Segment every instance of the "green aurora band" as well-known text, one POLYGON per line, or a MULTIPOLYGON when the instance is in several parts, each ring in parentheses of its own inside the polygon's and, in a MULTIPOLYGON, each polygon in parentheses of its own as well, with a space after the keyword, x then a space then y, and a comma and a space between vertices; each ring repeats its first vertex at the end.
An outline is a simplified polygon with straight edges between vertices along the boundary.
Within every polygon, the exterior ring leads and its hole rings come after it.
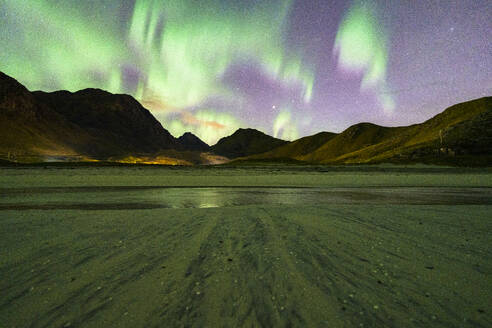
POLYGON ((119 87, 118 77, 120 73, 118 64, 126 60, 124 45, 119 44, 107 30, 87 24, 86 19, 74 10, 61 10, 48 5, 47 1, 11 0, 5 0, 3 5, 7 7, 8 16, 3 18, 6 26, 15 26, 14 32, 6 29, 1 32, 11 51, 7 52, 0 52, 0 58, 3 68, 7 74, 17 77, 31 89, 43 89, 49 91, 63 88, 72 91, 94 86, 113 92, 120 91, 114 87, 119 87), (98 72, 99 76, 95 77, 93 72, 98 72))
POLYGON ((394 109, 395 103, 392 97, 388 94, 386 77, 388 57, 387 43, 387 38, 385 30, 378 22, 375 8, 371 7, 369 3, 356 2, 350 9, 344 18, 337 33, 334 50, 338 57, 338 64, 341 69, 349 71, 363 72, 363 77, 361 83, 361 91, 374 90, 385 112, 390 114, 394 109))
POLYGON ((281 110, 274 121, 273 128, 273 133, 274 137, 280 138, 286 140, 294 140, 298 138, 299 134, 295 124, 292 120, 291 114, 289 110, 281 110))
MULTIPOLYGON (((195 133, 210 145, 242 125, 241 121, 231 114, 223 114, 202 104, 212 95, 224 99, 237 99, 238 95, 220 80, 231 65, 247 59, 259 64, 264 73, 273 79, 286 85, 300 85, 304 91, 304 102, 309 103, 312 97, 314 81, 314 71, 303 59, 301 55, 283 46, 287 19, 292 5, 291 0, 259 2, 246 10, 225 6, 218 0, 166 0, 137 0, 130 20, 123 35, 117 21, 108 20, 104 15, 87 17, 77 8, 71 8, 69 4, 44 0, 4 0, 0 5, 6 6, 8 27, 17 27, 16 31, 7 30, 0 33, 12 51, 0 53, 2 68, 7 74, 17 77, 31 89, 41 89, 49 91, 60 89, 74 91, 89 87, 96 87, 115 93, 130 93, 154 113, 169 131, 177 136, 186 131, 195 133), (124 66, 136 67, 139 73, 136 87, 130 89, 124 84, 123 71, 124 66), (10 39, 12 34, 21 40, 10 39)), ((112 2, 104 1, 105 5, 112 2)))

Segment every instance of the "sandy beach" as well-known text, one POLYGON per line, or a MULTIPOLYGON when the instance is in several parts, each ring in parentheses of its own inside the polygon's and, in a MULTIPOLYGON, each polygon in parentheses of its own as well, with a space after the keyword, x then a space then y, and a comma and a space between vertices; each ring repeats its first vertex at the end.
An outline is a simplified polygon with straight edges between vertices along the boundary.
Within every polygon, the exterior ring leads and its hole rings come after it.
POLYGON ((47 167, 0 168, 0 322, 3 327, 492 327, 492 172, 487 169, 463 169, 430 167, 307 168, 288 167, 214 168, 101 167, 47 167))

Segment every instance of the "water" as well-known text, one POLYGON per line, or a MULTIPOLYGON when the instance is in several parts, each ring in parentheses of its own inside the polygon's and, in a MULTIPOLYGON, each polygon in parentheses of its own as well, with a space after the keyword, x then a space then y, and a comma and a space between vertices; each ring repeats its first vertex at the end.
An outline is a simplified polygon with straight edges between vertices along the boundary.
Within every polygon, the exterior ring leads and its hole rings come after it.
POLYGON ((214 208, 253 205, 294 205, 367 204, 466 205, 475 204, 492 205, 492 188, 404 187, 325 188, 260 187, 39 187, 37 188, 10 188, 0 189, 0 210, 23 210, 38 209, 42 210, 71 209, 96 210, 120 210, 166 208, 214 208))

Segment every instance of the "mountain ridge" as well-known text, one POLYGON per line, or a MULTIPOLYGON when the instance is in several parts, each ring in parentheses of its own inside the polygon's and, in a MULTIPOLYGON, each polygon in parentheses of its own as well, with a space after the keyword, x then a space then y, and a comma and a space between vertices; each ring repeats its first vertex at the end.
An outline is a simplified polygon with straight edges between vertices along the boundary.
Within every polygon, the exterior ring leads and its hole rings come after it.
POLYGON ((65 90, 50 92, 36 91, 32 92, 12 77, 0 72, 0 152, 6 160, 11 160, 11 153, 17 161, 23 156, 26 161, 43 161, 44 157, 73 158, 80 161, 111 160, 133 163, 137 162, 183 164, 222 163, 229 160, 237 164, 248 162, 280 162, 318 164, 374 164, 383 162, 470 165, 491 165, 492 158, 492 97, 485 97, 453 105, 424 122, 407 126, 387 127, 365 122, 356 124, 339 133, 322 132, 295 140, 291 142, 278 139, 252 128, 239 129, 229 136, 224 137, 211 147, 188 131, 178 138, 171 135, 152 114, 130 95, 112 94, 101 89, 87 88, 73 93, 65 90))

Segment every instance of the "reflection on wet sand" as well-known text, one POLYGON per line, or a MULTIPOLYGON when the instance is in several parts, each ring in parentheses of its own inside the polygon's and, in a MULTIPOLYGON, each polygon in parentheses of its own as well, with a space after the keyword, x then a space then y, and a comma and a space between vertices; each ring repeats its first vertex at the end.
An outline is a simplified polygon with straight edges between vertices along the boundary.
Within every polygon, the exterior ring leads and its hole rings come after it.
POLYGON ((228 207, 251 205, 300 205, 355 204, 458 205, 482 204, 487 205, 492 204, 492 188, 474 188, 402 187, 354 188, 317 188, 241 187, 150 187, 143 188, 137 187, 105 187, 51 188, 24 188, 0 189, 0 210, 55 209, 86 209, 99 210, 103 209, 120 210, 164 208, 205 208, 228 207))

